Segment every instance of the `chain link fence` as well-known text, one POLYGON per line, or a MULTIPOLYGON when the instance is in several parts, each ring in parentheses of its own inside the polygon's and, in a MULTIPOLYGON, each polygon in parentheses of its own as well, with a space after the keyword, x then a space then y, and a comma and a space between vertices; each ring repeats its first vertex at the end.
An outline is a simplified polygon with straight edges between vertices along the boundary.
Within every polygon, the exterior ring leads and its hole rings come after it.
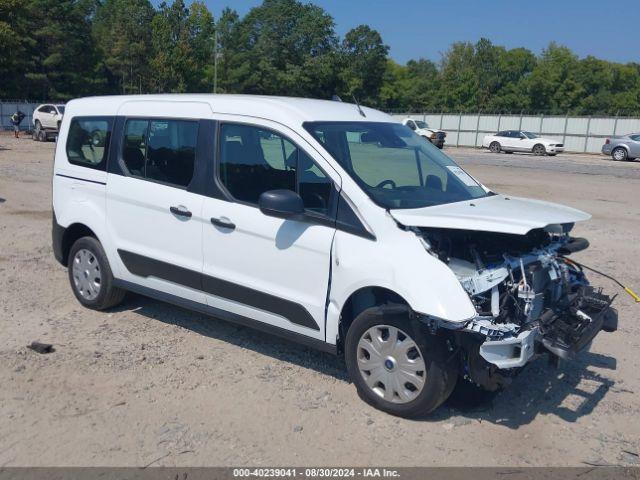
POLYGON ((504 130, 521 130, 533 132, 538 135, 555 139, 564 144, 567 152, 599 153, 606 139, 613 136, 640 132, 640 118, 620 117, 584 117, 541 115, 510 115, 488 114, 414 113, 399 114, 394 112, 393 117, 400 121, 408 117, 424 121, 431 127, 447 131, 446 145, 451 146, 480 147, 484 136, 504 130))

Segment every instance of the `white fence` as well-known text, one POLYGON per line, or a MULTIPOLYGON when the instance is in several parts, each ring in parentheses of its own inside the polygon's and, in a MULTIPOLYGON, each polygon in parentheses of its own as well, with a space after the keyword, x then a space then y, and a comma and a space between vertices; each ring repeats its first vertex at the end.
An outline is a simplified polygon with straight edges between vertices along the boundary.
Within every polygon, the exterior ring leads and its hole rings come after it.
POLYGON ((533 132, 539 135, 556 139, 564 144, 567 151, 574 152, 580 152, 599 153, 606 138, 617 135, 640 132, 640 118, 616 117, 580 117, 558 116, 462 114, 431 113, 421 114, 392 114, 399 120, 409 117, 427 122, 432 127, 438 128, 447 132, 446 144, 450 146, 461 146, 480 147, 485 135, 495 133, 502 130, 521 130, 533 132))

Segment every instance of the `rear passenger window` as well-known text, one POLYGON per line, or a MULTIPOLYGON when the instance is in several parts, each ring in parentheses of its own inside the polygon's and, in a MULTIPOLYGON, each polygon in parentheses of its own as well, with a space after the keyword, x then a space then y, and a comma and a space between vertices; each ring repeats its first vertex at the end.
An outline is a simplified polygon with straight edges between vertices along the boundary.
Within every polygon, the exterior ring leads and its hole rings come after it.
POLYGON ((106 170, 106 162, 107 158, 112 126, 113 117, 76 117, 72 119, 67 136, 66 151, 69 163, 99 170, 106 170))
POLYGON ((127 169, 131 175, 153 180, 180 187, 187 187, 193 177, 198 129, 198 121, 176 120, 143 120, 133 119, 127 121, 124 134, 122 158, 127 169))

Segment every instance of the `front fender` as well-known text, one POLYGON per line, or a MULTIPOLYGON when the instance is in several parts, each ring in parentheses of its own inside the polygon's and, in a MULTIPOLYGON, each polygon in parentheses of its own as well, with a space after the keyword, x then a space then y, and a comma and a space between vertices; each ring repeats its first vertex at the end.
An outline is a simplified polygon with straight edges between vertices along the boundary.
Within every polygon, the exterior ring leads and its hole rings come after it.
POLYGON ((336 232, 332 255, 332 273, 327 320, 327 341, 331 341, 337 333, 340 313, 346 302, 353 293, 365 287, 381 287, 392 291, 404 298, 414 311, 451 322, 465 322, 477 315, 475 309, 468 295, 452 271, 441 261, 428 253, 416 235, 412 232, 397 229, 374 241, 340 231, 336 232))

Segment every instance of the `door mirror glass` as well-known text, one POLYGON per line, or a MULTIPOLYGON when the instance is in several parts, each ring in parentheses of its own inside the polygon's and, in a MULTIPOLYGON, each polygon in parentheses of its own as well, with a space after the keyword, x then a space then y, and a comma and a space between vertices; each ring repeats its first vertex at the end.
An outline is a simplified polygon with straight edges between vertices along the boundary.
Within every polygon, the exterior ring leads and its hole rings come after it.
POLYGON ((291 190, 281 189, 279 190, 270 190, 263 193, 259 196, 258 206, 263 214, 279 218, 290 218, 304 213, 304 204, 302 198, 295 192, 291 190))

